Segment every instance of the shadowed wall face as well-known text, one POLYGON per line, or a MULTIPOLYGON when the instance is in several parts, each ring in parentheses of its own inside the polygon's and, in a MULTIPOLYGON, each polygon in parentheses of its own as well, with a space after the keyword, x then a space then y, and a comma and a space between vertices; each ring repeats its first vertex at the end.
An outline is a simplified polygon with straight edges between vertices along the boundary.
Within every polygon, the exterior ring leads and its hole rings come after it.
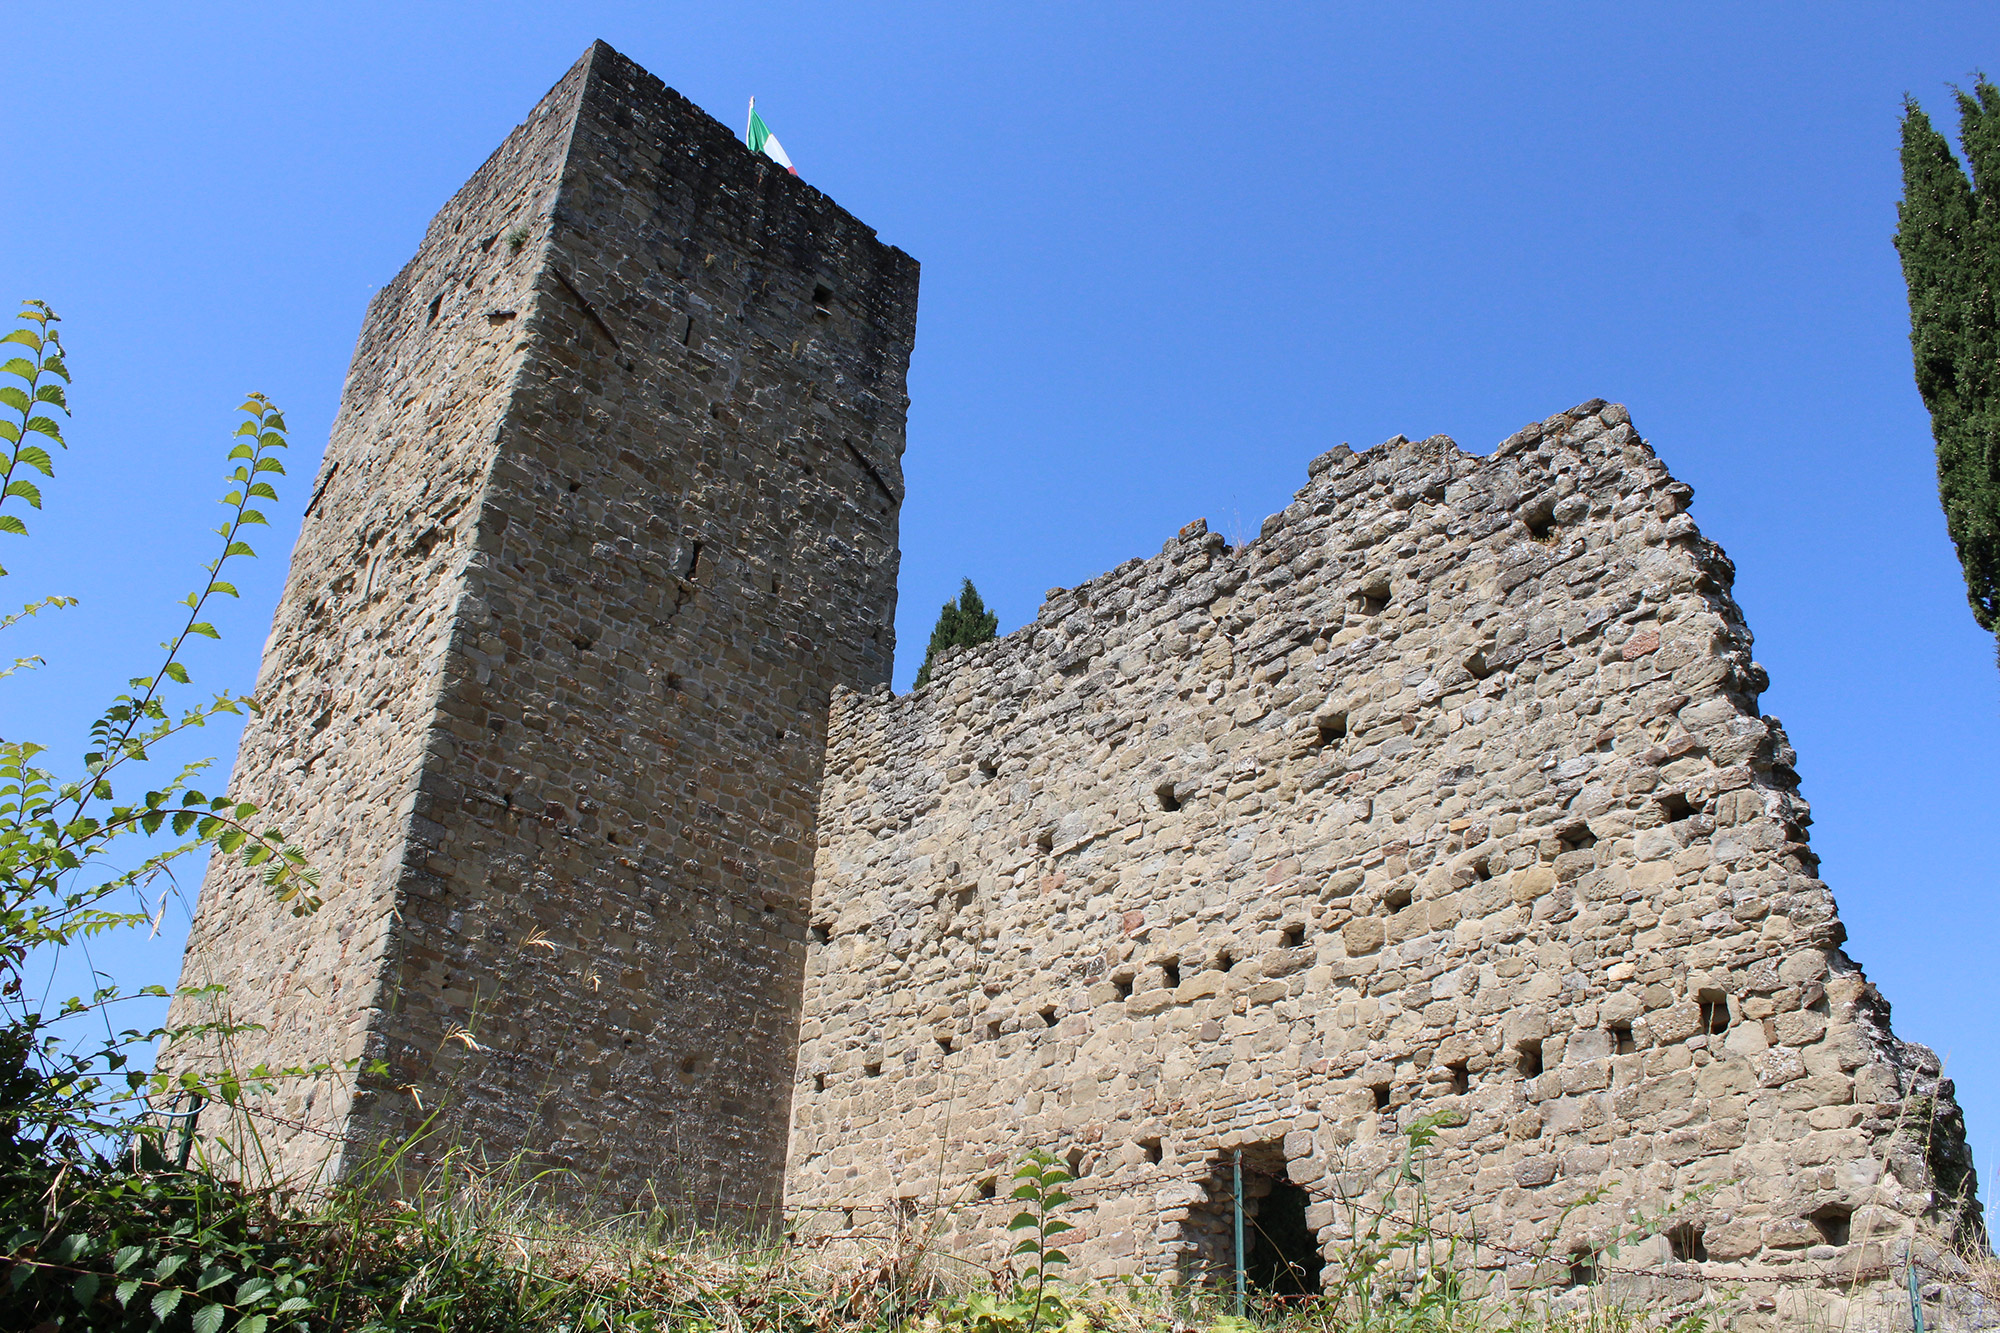
MULTIPOLYGON (((343 974, 344 1020, 387 1077, 363 1076, 329 1126, 360 1144, 408 1130, 425 1107, 490 1155, 518 1149, 601 1176, 614 1195, 650 1188, 729 1210, 776 1203, 780 1190, 825 720, 832 687, 883 684, 890 673, 907 363, 914 327, 917 266, 814 190, 743 149, 730 132, 602 44, 550 95, 531 122, 558 126, 527 159, 556 184, 534 208, 525 171, 509 165, 488 193, 529 205, 501 220, 453 201, 363 336, 354 382, 369 368, 368 409, 344 412, 322 477, 393 497, 390 509, 449 502, 457 521, 411 535, 440 591, 433 604, 401 606, 342 663, 277 685, 323 691, 343 675, 375 678, 408 714, 389 729, 401 778, 393 798, 345 813, 390 852, 365 907, 340 902, 365 876, 352 857, 327 864, 330 914, 295 928, 310 950, 330 922, 380 941, 343 974), (420 364, 382 351, 396 337, 474 348, 500 341, 511 358, 505 383, 466 392, 467 355, 420 364), (366 437, 410 441, 392 468, 353 466, 366 437), (462 429, 440 430, 439 407, 458 393, 487 409, 462 429), (432 636, 420 661, 390 669, 383 654, 423 629, 432 636), (523 276, 501 301, 483 275, 498 266, 523 276)), ((312 527, 296 563, 318 569, 355 534, 312 527)), ((333 752, 368 723, 358 716, 320 726, 333 752)), ((280 930, 266 968, 280 978, 290 965, 280 930)), ((238 923, 215 921, 211 938, 240 947, 238 923)), ((280 625, 307 591, 296 566, 280 625)), ((286 783, 262 778, 284 819, 286 783)))

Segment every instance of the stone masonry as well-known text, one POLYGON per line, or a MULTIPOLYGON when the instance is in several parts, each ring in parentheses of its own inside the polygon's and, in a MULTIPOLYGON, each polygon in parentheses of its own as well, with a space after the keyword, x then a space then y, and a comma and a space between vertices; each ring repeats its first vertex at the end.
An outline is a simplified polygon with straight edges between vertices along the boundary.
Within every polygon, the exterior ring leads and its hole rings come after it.
POLYGON ((1960 1115, 1934 1055, 1891 1034, 1886 1004, 1847 957, 1783 728, 1756 708, 1766 680, 1730 591, 1733 569, 1685 513, 1689 500, 1616 404, 1584 403, 1473 457, 1444 437, 1322 454, 1295 501, 1238 550, 1194 521, 1160 552, 1049 598, 1032 626, 944 660, 923 692, 888 693, 916 263, 618 54, 597 44, 434 220, 416 258, 371 303, 268 646, 235 778, 321 869, 323 909, 294 919, 238 867, 211 868, 185 962, 176 1023, 225 1016, 250 1030, 165 1053, 166 1068, 334 1065, 276 1082, 229 1139, 285 1177, 344 1172, 434 1116, 413 1167, 447 1142, 574 1168, 608 1195, 752 1217, 779 1204, 807 1231, 941 1207, 949 1247, 991 1259, 1004 1248, 1006 1174, 1028 1147, 1054 1149, 1080 1173, 1078 1271, 1205 1277, 1224 1259, 1231 1156, 1243 1153, 1253 1222, 1296 1198, 1306 1248, 1338 1247, 1352 1221, 1328 1197, 1364 1189, 1419 1116, 1445 1114, 1428 1166, 1435 1205, 1486 1241, 1477 1260, 1510 1288, 1564 1280, 1637 1209, 1682 1208, 1672 1229, 1620 1253, 1636 1282, 1745 1279, 1747 1308, 1783 1309, 1771 1276, 1859 1282, 1882 1310, 1891 1265, 1985 1242, 1960 1115))
POLYGON ((1349 1222, 1330 1199, 1391 1162, 1414 1116, 1447 1112, 1428 1170, 1437 1206, 1493 1243, 1479 1259, 1516 1287, 1550 1280, 1546 1264, 1610 1240, 1631 1209, 1683 1204, 1679 1231, 1624 1250, 1620 1264, 1696 1275, 1878 1274, 1906 1251, 1984 1242, 1961 1119, 1934 1055, 1889 1033, 1887 1006, 1839 947, 1845 935, 1809 847, 1792 746, 1755 704, 1767 682, 1730 589, 1734 569, 1684 512, 1690 500, 1617 406, 1594 401, 1521 431, 1481 458, 1440 437, 1323 454, 1293 503, 1235 551, 1197 520, 1151 558, 1050 596, 1032 626, 945 660, 918 694, 841 693, 830 730, 787 1201, 810 1224, 876 1206, 950 1204, 951 1246, 994 1259, 1005 1250, 1008 1173, 1028 1146, 1052 1148, 1080 1174, 1080 1266, 1099 1275, 1212 1271, 1226 1260, 1227 1157, 1245 1149, 1253 1214, 1276 1178, 1316 1193, 1306 1221, 1329 1246, 1349 1222))
MULTIPOLYGON (((416 258, 372 301, 258 679, 265 710, 243 738, 235 784, 297 840, 323 874, 325 907, 302 921, 271 904, 254 877, 218 862, 204 888, 182 982, 226 984, 230 1017, 263 1025, 223 1050, 177 1052, 179 1062, 383 1062, 388 1072, 283 1081, 258 1130, 284 1173, 336 1170, 442 1105, 449 1138, 577 1167, 625 1196, 647 1188, 743 1209, 777 1204, 781 1185, 825 725, 832 688, 883 683, 891 672, 907 363, 914 333, 917 264, 610 48, 598 43, 435 219, 416 258)), ((175 1021, 206 1017, 205 1002, 181 1002, 175 1021)))

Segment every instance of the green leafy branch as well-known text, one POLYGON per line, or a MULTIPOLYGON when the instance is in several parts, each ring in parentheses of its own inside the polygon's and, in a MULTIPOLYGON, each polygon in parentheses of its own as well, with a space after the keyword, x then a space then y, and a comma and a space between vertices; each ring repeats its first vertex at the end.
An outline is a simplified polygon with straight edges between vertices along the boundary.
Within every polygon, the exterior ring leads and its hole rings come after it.
MULTIPOLYGON (((161 1089, 160 1080, 130 1069, 126 1050, 141 1043, 218 1030, 211 1024, 191 1029, 113 1032, 107 1016, 102 1043, 88 1053, 57 1036, 50 1027, 140 996, 165 997, 159 986, 126 995, 109 984, 45 1010, 23 983, 31 959, 50 958, 107 932, 156 922, 153 912, 116 909, 110 899, 164 877, 173 893, 172 864, 208 846, 257 870, 275 898, 302 916, 319 907, 317 874, 281 831, 257 821, 258 807, 228 794, 210 795, 193 784, 210 760, 190 762, 135 799, 116 795, 134 767, 151 763, 159 746, 219 716, 257 711, 257 701, 225 691, 195 705, 168 707, 169 692, 192 682, 184 657, 195 639, 220 637, 210 617, 215 598, 240 595, 225 575, 231 562, 256 556, 244 533, 269 521, 263 506, 279 499, 273 480, 286 472, 279 455, 288 445, 282 413, 261 394, 245 399, 228 458, 219 548, 198 587, 181 599, 186 614, 161 648, 158 669, 133 679, 91 725, 80 778, 65 779, 39 761, 46 747, 25 739, 0 739, 0 1148, 31 1127, 46 1144, 61 1135, 104 1133, 123 1127, 117 1108, 161 1089), (131 833, 149 837, 167 832, 179 841, 123 870, 109 864, 114 843, 131 833), (121 1075, 125 1092, 112 1095, 106 1077, 121 1075)), ((53 312, 41 302, 27 302, 19 326, 0 340, 27 349, 1 366, 0 413, 0 531, 26 536, 21 507, 41 509, 43 497, 31 474, 54 475, 46 440, 67 449, 56 414, 69 414, 65 388, 71 382, 53 312)), ((47 597, 1 619, 0 631, 42 611, 75 604, 69 597, 47 597)), ((223 1074, 201 1080, 235 1092, 241 1081, 223 1074)), ((17 658, 12 671, 41 664, 41 658, 17 658)))
POLYGON ((1074 1179, 1047 1149, 1038 1148, 1028 1152, 1013 1177, 1018 1183, 1009 1197, 1025 1205, 1008 1224, 1009 1232, 1027 1233, 1011 1251, 1011 1257, 1030 1261, 1019 1270, 1022 1285, 1032 1285, 1033 1295, 1027 1333, 1039 1326, 1045 1303, 1053 1303, 1047 1292, 1052 1269, 1070 1262, 1066 1253, 1050 1244, 1055 1237, 1073 1230, 1074 1226, 1060 1217, 1059 1211, 1074 1200, 1061 1188, 1074 1179))
POLYGON ((26 346, 32 355, 11 357, 0 369, 0 376, 18 378, 24 385, 0 385, 0 405, 19 415, 17 420, 0 420, 0 440, 5 440, 5 468, 0 470, 0 532, 26 537, 29 529, 19 515, 4 513, 5 501, 19 499, 38 511, 43 506, 39 486, 28 478, 25 468, 40 472, 44 478, 53 477, 53 461, 47 449, 30 437, 39 435, 66 449, 59 424, 48 409, 69 413, 64 387, 70 380, 56 325, 60 320, 45 303, 29 300, 19 315, 24 325, 0 337, 0 343, 26 346))

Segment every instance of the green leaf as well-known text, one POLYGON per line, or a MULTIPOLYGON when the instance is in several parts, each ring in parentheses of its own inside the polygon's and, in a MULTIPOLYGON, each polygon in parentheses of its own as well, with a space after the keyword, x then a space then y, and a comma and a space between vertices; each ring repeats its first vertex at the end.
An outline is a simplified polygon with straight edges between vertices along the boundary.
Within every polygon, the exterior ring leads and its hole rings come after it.
POLYGON ((229 829, 216 838, 216 845, 223 853, 234 853, 243 843, 246 839, 246 835, 239 829, 229 829))
POLYGON ((20 448, 16 455, 18 460, 38 470, 45 476, 53 476, 52 461, 46 450, 34 445, 25 445, 20 448))
POLYGON ((130 1300, 140 1287, 142 1283, 137 1279, 130 1279, 119 1283, 114 1292, 114 1297, 121 1307, 128 1305, 130 1300))
POLYGON ((263 1300, 273 1291, 273 1284, 269 1279, 262 1276, 254 1276, 242 1283, 236 1294, 236 1304, 240 1306, 263 1300))
POLYGON ((94 1272, 87 1272, 80 1275, 75 1281, 72 1287, 72 1293, 79 1304, 87 1308, 96 1301, 101 1285, 101 1276, 94 1272))
POLYGON ((267 1315, 259 1313, 248 1316, 238 1324, 236 1333, 265 1333, 269 1321, 267 1315))
POLYGON ((188 627, 188 633, 201 635, 215 639, 219 639, 220 635, 209 622, 193 622, 188 627))
POLYGON ((56 384, 43 384, 37 390, 35 396, 36 402, 51 403, 68 411, 62 387, 56 384))
POLYGON ((190 1321, 192 1333, 215 1333, 222 1323, 226 1313, 226 1307, 218 1303, 203 1306, 194 1312, 190 1321))
POLYGON ((0 369, 0 373, 15 375, 21 378, 31 380, 36 377, 37 369, 34 363, 25 358, 15 357, 8 360, 0 369))
POLYGON ((197 817, 196 812, 189 810, 183 810, 175 813, 172 819, 172 829, 175 836, 184 836, 193 825, 197 817))
POLYGON ((31 331, 26 329, 16 329, 0 338, 0 343, 6 343, 11 342, 24 344, 39 352, 43 346, 43 342, 41 338, 31 331))
POLYGON ((123 1273, 144 1254, 144 1247, 140 1245, 127 1245, 118 1250, 113 1259, 113 1271, 117 1273, 123 1273))
POLYGON ((236 1276, 233 1272, 218 1265, 210 1265, 201 1272, 195 1284, 195 1291, 200 1292, 236 1276))
POLYGON ((246 542, 234 541, 229 544, 224 553, 225 558, 241 556, 255 557, 255 551, 246 542))
POLYGON ((42 508, 42 500, 39 488, 26 479, 19 479, 7 485, 4 492, 0 492, 0 499, 17 496, 25 499, 36 509, 42 508))
POLYGON ((186 668, 180 662, 168 662, 161 673, 178 684, 189 684, 190 677, 186 668))
POLYGON ((49 417, 37 415, 25 421, 24 425, 26 430, 38 432, 49 436, 61 443, 62 437, 58 423, 49 417))
POLYGON ((184 1294, 182 1288, 164 1288, 155 1294, 149 1305, 156 1319, 164 1321, 179 1304, 184 1294))
POLYGON ((312 1302, 307 1298, 295 1296, 284 1301, 274 1313, 280 1316, 312 1308, 312 1302))

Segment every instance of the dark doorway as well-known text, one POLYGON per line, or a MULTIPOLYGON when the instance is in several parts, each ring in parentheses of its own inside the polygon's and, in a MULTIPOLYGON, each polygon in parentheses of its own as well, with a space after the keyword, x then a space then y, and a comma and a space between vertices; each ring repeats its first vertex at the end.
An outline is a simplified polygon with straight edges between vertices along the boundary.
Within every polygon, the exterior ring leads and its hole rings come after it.
POLYGON ((1258 1201, 1254 1216, 1246 1217, 1246 1276, 1249 1287, 1277 1297, 1295 1297, 1316 1294, 1320 1291, 1322 1257, 1314 1229, 1307 1223, 1308 1194, 1303 1188, 1288 1181, 1273 1181, 1268 1194, 1258 1201))
MULTIPOLYGON (((1295 1298, 1320 1292, 1322 1259, 1318 1238, 1306 1217, 1313 1197, 1291 1179, 1280 1140, 1243 1146, 1241 1170, 1245 1276, 1247 1287, 1269 1298, 1295 1298)), ((1224 1292, 1233 1289, 1235 1262, 1233 1229, 1236 1200, 1233 1190, 1233 1150, 1222 1150, 1208 1160, 1201 1201, 1191 1207, 1182 1225, 1177 1265, 1186 1281, 1224 1292)))

